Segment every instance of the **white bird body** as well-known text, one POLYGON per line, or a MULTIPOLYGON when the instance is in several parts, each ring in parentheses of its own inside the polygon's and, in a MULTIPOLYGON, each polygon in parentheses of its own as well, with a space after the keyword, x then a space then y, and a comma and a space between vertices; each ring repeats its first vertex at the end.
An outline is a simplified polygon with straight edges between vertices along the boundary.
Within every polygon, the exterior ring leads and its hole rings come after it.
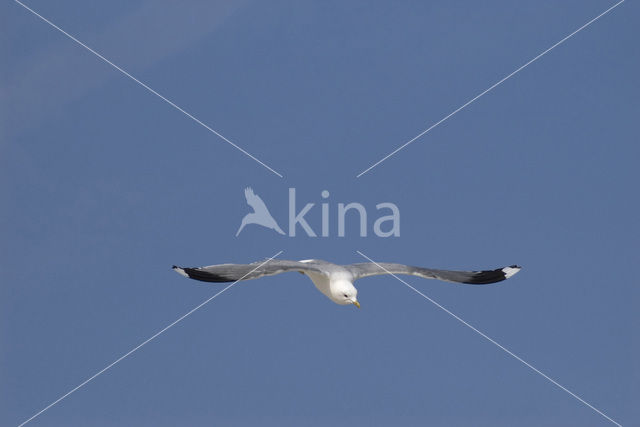
POLYGON ((353 285, 353 276, 348 270, 344 269, 344 271, 335 271, 328 274, 319 273, 310 271, 305 273, 311 280, 317 289, 334 302, 340 305, 356 304, 357 289, 353 285), (346 295, 350 298, 345 298, 346 295))

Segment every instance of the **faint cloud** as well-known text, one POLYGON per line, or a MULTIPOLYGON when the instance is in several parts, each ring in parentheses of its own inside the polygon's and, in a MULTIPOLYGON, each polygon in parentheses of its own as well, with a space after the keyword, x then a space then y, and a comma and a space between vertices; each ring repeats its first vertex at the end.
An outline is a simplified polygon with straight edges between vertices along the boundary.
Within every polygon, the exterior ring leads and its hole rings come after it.
MULTIPOLYGON (((189 3, 171 2, 159 6, 157 2, 149 1, 143 3, 133 12, 108 25, 99 33, 88 34, 60 23, 56 16, 44 16, 135 76, 160 61, 177 53, 218 28, 223 22, 244 5, 244 1, 203 1, 189 3)), ((59 112, 61 106, 75 101, 114 78, 124 78, 121 74, 53 29, 48 28, 56 43, 49 43, 45 49, 27 53, 24 57, 16 58, 10 68, 6 67, 0 88, 3 98, 2 106, 4 119, 17 132, 59 112)), ((32 20, 32 27, 47 25, 25 11, 24 28, 31 29, 27 22, 32 20)))

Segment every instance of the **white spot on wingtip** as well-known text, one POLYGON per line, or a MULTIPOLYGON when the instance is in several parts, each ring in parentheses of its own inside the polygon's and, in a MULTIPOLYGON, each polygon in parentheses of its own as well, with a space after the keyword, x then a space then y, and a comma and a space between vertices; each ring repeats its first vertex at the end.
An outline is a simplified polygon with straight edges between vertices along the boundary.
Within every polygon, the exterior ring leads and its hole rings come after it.
POLYGON ((301 260, 298 262, 304 263, 308 263, 314 261, 313 259, 308 259, 306 260, 301 260))
POLYGON ((179 267, 173 267, 173 270, 177 272, 179 274, 183 276, 188 278, 189 277, 185 270, 179 267))
POLYGON ((506 267, 501 270, 504 272, 505 276, 506 280, 507 279, 511 277, 520 271, 522 269, 519 267, 506 267))

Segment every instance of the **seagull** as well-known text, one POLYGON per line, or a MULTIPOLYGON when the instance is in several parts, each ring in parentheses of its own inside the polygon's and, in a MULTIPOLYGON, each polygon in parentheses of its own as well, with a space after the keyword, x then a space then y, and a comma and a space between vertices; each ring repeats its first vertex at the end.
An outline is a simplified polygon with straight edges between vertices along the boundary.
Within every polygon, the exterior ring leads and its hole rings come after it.
POLYGON ((247 203, 253 210, 254 212, 247 214, 242 220, 241 225, 236 234, 236 238, 247 224, 257 224, 273 230, 283 235, 285 234, 270 213, 263 200, 253 192, 252 188, 247 187, 244 192, 247 203))
POLYGON ((360 304, 357 299, 357 289, 353 286, 353 282, 365 277, 388 274, 394 275, 398 274, 418 276, 423 278, 475 285, 481 285, 499 282, 509 278, 521 270, 521 266, 513 265, 493 270, 473 271, 459 271, 441 270, 417 267, 394 263, 360 263, 344 265, 340 265, 317 259, 312 259, 297 261, 272 259, 266 262, 260 261, 249 264, 223 264, 194 268, 179 267, 174 265, 173 270, 186 277, 204 282, 234 282, 253 279, 288 272, 298 272, 308 276, 314 284, 316 288, 332 301, 340 305, 354 305, 360 309, 360 304))

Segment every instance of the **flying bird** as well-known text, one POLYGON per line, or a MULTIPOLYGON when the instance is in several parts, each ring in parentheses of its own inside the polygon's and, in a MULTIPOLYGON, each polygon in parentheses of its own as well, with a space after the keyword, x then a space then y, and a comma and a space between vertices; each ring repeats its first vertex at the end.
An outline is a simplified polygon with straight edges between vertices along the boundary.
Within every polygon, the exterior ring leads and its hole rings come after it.
POLYGON ((499 282, 509 278, 521 270, 521 266, 513 265, 493 270, 473 271, 459 271, 441 270, 417 267, 393 263, 361 263, 345 265, 340 265, 317 259, 313 259, 297 261, 272 259, 267 262, 256 262, 249 264, 224 264, 193 268, 172 266, 176 272, 186 277, 197 280, 209 282, 234 282, 242 280, 248 280, 292 271, 301 273, 308 276, 320 292, 339 305, 345 305, 352 304, 360 308, 357 298, 357 289, 353 286, 353 282, 365 277, 388 274, 398 274, 418 276, 423 278, 476 285, 481 285, 499 282))
POLYGON ((236 233, 236 237, 238 236, 246 224, 256 224, 274 230, 280 234, 285 235, 284 231, 279 226, 270 213, 267 207, 261 198, 253 192, 252 188, 247 187, 244 192, 247 203, 253 210, 254 212, 247 214, 242 220, 241 225, 236 233))

